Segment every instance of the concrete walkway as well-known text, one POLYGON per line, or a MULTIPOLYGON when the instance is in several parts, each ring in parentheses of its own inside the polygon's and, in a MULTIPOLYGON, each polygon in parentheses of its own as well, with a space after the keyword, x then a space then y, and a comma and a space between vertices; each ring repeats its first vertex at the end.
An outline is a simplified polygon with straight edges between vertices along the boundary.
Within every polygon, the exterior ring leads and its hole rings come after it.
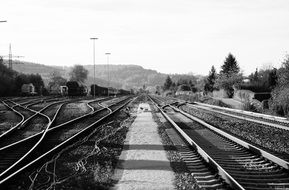
POLYGON ((119 179, 118 183, 113 189, 125 190, 146 189, 174 189, 174 174, 170 166, 170 162, 168 160, 159 135, 157 129, 157 124, 153 120, 149 105, 147 104, 140 104, 138 110, 137 118, 136 118, 129 131, 127 137, 125 141, 124 148, 121 154, 120 158, 115 174, 115 179, 119 179))

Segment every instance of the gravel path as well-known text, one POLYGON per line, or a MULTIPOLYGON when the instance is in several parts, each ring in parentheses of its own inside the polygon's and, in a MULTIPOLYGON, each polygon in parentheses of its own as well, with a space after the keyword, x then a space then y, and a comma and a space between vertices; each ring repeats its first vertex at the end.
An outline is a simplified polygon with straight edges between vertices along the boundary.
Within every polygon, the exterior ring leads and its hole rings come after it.
POLYGON ((121 154, 118 165, 116 169, 115 176, 116 179, 120 179, 118 183, 113 189, 121 189, 125 190, 136 189, 175 189, 174 184, 175 177, 171 167, 170 168, 170 163, 166 156, 166 153, 162 144, 161 139, 158 133, 157 129, 157 125, 153 120, 150 108, 148 104, 140 104, 138 110, 137 118, 132 125, 130 129, 124 144, 124 148, 121 154))

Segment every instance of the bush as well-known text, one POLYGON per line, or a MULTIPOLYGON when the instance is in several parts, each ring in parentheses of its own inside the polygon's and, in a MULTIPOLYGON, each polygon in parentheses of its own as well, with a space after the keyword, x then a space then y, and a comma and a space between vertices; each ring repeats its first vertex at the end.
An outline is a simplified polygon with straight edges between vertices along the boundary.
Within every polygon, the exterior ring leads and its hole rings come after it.
POLYGON ((251 100, 254 98, 254 93, 252 91, 246 90, 236 90, 235 94, 234 95, 234 99, 238 99, 238 100, 246 102, 246 101, 251 100))
POLYGON ((246 111, 248 111, 262 113, 262 104, 258 101, 255 100, 254 102, 254 100, 250 101, 251 100, 246 100, 243 103, 243 105, 242 109, 246 111))
POLYGON ((288 97, 289 91, 289 86, 286 87, 278 88, 273 91, 272 96, 272 101, 270 101, 270 109, 275 112, 279 115, 284 116, 289 116, 289 95, 288 97))

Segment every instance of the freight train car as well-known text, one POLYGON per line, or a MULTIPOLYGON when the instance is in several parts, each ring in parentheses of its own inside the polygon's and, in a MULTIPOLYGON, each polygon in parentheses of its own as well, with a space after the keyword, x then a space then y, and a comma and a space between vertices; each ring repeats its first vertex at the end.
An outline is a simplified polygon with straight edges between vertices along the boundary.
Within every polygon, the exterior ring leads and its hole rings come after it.
POLYGON ((108 91, 110 96, 115 96, 119 94, 118 89, 110 87, 109 86, 108 91))
POLYGON ((131 94, 131 92, 127 90, 121 89, 119 89, 118 92, 119 95, 127 95, 131 94))
POLYGON ((88 91, 86 86, 80 83, 81 82, 73 81, 68 81, 66 84, 66 85, 68 89, 68 96, 86 96, 88 91))
POLYGON ((95 94, 97 96, 104 96, 108 95, 108 88, 106 87, 102 87, 95 84, 93 85, 91 85, 91 87, 90 94, 93 95, 95 94))
POLYGON ((121 89, 111 88, 113 87, 106 88, 108 87, 103 87, 96 85, 91 85, 90 95, 91 94, 93 96, 95 92, 96 97, 97 96, 109 96, 107 95, 111 96, 122 95, 127 95, 131 94, 130 91, 125 90, 121 89))

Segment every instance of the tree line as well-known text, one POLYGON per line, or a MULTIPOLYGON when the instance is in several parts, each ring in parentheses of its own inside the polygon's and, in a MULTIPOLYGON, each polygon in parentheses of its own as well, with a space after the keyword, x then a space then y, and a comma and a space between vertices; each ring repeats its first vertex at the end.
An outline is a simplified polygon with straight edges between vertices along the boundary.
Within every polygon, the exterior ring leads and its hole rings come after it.
MULTIPOLYGON (((0 97, 14 96, 18 96, 22 95, 21 90, 22 85, 25 84, 31 83, 34 85, 36 93, 39 95, 48 95, 50 87, 54 85, 65 85, 67 81, 58 71, 53 71, 50 75, 49 83, 48 84, 47 88, 46 88, 43 80, 40 74, 29 74, 19 73, 15 71, 10 69, 4 65, 3 59, 0 56, 0 97)), ((81 65, 75 65, 72 69, 69 74, 70 78, 68 79, 71 80, 77 81, 83 83, 87 79, 88 71, 81 65)))
MULTIPOLYGON (((238 63, 235 56, 230 53, 225 59, 219 73, 217 73, 216 68, 212 66, 207 77, 205 77, 203 81, 198 81, 199 84, 194 84, 193 86, 199 86, 193 90, 200 91, 207 95, 211 93, 215 90, 223 89, 227 93, 228 97, 233 97, 234 93, 234 89, 239 89, 250 90, 254 92, 266 92, 271 93, 271 97, 269 101, 269 106, 270 110, 279 115, 285 116, 289 116, 289 55, 286 55, 279 69, 275 68, 267 68, 259 70, 257 68, 256 71, 251 73, 248 77, 243 76, 238 63)), ((177 89, 174 87, 180 85, 173 82, 169 76, 168 76, 163 86, 163 90, 170 90, 177 89)), ((187 80, 186 85, 190 87, 189 90, 192 90, 192 86, 187 80)))
POLYGON ((205 80, 204 91, 206 94, 214 91, 215 90, 224 89, 228 96, 228 97, 232 97, 234 93, 234 88, 239 89, 250 90, 254 92, 270 92, 274 90, 278 83, 278 70, 275 68, 270 68, 258 70, 258 69, 247 77, 244 77, 242 73, 240 72, 240 68, 237 62, 235 57, 230 53, 226 58, 223 65, 221 66, 221 70, 219 74, 216 71, 215 67, 213 65, 206 79, 205 80))
POLYGON ((3 60, 4 59, 0 58, 0 96, 14 96, 21 95, 21 88, 23 84, 32 83, 35 87, 36 93, 40 94, 42 89, 44 89, 44 83, 41 76, 38 74, 27 74, 19 73, 8 68, 4 65, 3 60))

